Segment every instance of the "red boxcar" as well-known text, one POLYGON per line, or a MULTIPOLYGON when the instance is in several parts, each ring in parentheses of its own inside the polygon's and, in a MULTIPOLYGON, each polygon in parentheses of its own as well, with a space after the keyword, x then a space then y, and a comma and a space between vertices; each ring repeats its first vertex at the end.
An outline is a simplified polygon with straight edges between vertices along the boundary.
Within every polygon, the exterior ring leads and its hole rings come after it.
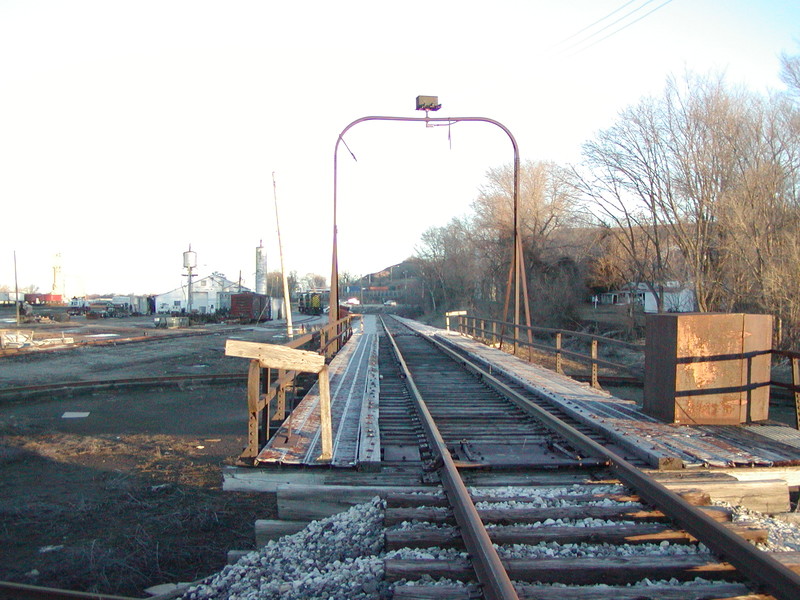
POLYGON ((242 292, 231 295, 231 302, 230 317, 247 322, 258 322, 271 320, 271 307, 270 298, 265 295, 248 292, 242 292))

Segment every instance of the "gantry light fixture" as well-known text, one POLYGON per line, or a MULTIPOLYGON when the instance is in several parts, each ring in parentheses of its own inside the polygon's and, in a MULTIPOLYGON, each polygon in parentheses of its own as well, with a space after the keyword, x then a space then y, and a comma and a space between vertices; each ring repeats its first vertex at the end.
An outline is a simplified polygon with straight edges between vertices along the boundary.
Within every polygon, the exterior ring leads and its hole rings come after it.
POLYGON ((420 95, 416 97, 416 110, 421 111, 438 111, 442 105, 438 101, 438 96, 430 96, 420 95))
POLYGON ((519 179, 520 161, 517 143, 511 131, 497 120, 481 117, 430 117, 427 112, 440 110, 441 106, 437 96, 427 96, 421 95, 416 97, 416 109, 426 113, 424 117, 367 116, 355 120, 345 127, 339 135, 335 144, 333 160, 333 241, 329 320, 332 325, 339 319, 338 303, 339 299, 338 286, 337 200, 338 189, 338 148, 345 134, 355 125, 369 121, 400 122, 423 122, 428 126, 438 123, 449 126, 461 122, 483 122, 497 126, 505 132, 512 145, 514 156, 513 170, 514 174, 513 192, 514 234, 513 246, 503 312, 503 322, 507 319, 513 288, 514 321, 514 340, 520 339, 520 309, 524 308, 529 339, 531 335, 531 321, 518 214, 519 198, 519 179))

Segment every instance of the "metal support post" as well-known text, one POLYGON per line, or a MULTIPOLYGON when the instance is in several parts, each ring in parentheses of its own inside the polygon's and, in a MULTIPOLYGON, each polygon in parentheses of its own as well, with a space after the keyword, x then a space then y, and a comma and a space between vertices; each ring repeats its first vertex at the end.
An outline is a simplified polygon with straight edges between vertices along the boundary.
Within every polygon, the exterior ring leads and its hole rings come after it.
POLYGON ((800 391, 797 389, 800 384, 800 358, 796 357, 791 357, 792 375, 792 383, 795 388, 794 394, 795 406, 796 428, 800 430, 800 391))
POLYGON ((561 354, 562 346, 562 335, 559 331, 556 335, 556 372, 563 375, 562 352, 561 354))

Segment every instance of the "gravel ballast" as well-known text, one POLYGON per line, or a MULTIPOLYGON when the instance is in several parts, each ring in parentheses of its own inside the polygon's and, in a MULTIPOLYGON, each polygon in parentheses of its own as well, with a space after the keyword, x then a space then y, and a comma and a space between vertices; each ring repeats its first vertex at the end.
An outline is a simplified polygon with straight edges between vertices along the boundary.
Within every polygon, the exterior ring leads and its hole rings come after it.
MULTIPOLYGON (((459 550, 434 548, 395 550, 387 553, 384 549, 384 502, 376 496, 371 502, 355 506, 343 513, 312 523, 302 531, 269 543, 260 550, 249 553, 217 574, 187 589, 182 598, 189 600, 252 600, 261 599, 302 600, 326 600, 346 598, 356 600, 379 600, 391 597, 391 587, 402 585, 464 585, 458 582, 439 580, 402 581, 389 584, 384 580, 384 559, 465 559, 467 554, 459 550)), ((560 544, 552 542, 533 545, 511 545, 497 548, 502 558, 560 558, 628 556, 647 554, 664 556, 708 553, 703 545, 655 544, 614 546, 605 544, 560 544)), ((735 519, 754 523, 770 531, 770 542, 765 549, 775 551, 800 549, 800 527, 735 507, 735 519)), ((519 496, 524 494, 551 497, 563 492, 513 488, 501 488, 497 496, 519 496)), ((686 582, 645 580, 636 585, 692 585, 686 582)), ((404 529, 432 527, 426 523, 404 523, 397 527, 404 529)), ((493 490, 481 489, 479 493, 487 499, 493 496, 493 490)), ((558 521, 549 525, 574 525, 574 522, 558 521)), ((587 493, 586 489, 572 488, 569 493, 587 493)), ((604 493, 617 493, 618 488, 604 493)), ((705 582, 701 579, 696 579, 698 585, 705 582)), ((613 524, 603 520, 604 525, 613 524)))

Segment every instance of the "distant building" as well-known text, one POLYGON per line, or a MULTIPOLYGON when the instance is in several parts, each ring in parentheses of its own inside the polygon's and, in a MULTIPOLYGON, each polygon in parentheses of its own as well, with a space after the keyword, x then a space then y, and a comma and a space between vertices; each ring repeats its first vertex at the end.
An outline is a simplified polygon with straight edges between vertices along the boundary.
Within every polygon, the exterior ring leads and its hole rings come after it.
POLYGON ((24 301, 24 293, 20 292, 19 293, 13 292, 0 292, 0 304, 12 304, 16 301, 24 301))
MULTIPOLYGON (((192 311, 203 314, 212 313, 224 308, 230 308, 230 294, 242 291, 251 291, 246 287, 225 278, 223 274, 215 272, 212 275, 197 279, 192 281, 192 290, 191 307, 192 311)), ((157 313, 175 313, 188 312, 189 306, 188 281, 187 284, 163 294, 156 295, 155 302, 157 313)))
MULTIPOLYGON (((618 304, 625 305, 633 303, 641 305, 645 313, 654 313, 658 312, 656 297, 645 283, 631 283, 624 289, 599 294, 599 304, 618 304)), ((667 282, 663 288, 663 307, 665 312, 691 312, 697 309, 693 290, 674 282, 667 282)))

